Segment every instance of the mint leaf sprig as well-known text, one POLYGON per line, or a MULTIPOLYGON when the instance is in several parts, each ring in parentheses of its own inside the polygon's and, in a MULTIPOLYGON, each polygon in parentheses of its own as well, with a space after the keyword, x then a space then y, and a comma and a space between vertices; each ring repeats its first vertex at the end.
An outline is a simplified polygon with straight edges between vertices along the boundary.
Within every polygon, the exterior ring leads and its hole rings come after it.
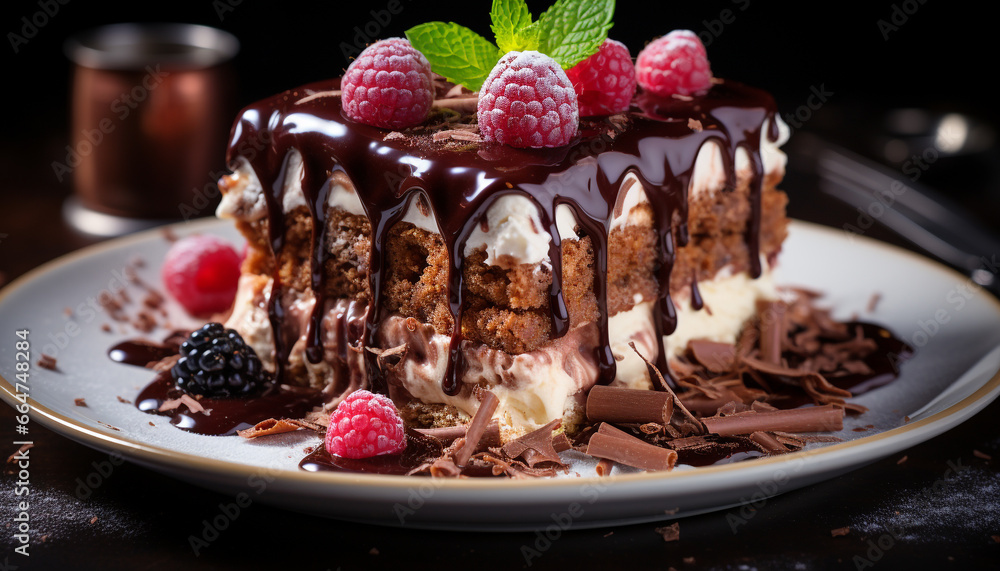
POLYGON ((535 21, 525 0, 494 0, 491 12, 491 28, 494 34, 496 45, 470 29, 453 22, 430 22, 413 27, 404 33, 413 46, 427 57, 434 71, 450 81, 464 86, 472 91, 478 91, 499 59, 509 51, 537 50, 553 58, 562 68, 567 69, 597 52, 611 27, 615 0, 558 0, 535 21))

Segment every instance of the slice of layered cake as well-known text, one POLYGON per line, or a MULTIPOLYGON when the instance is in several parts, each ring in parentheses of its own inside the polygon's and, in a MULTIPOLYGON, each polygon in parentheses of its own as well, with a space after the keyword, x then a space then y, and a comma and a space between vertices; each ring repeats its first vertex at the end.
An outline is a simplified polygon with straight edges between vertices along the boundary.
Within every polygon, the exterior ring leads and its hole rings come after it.
POLYGON ((669 361, 694 338, 733 343, 761 301, 777 296, 770 276, 786 234, 785 196, 778 188, 786 160, 779 147, 788 135, 767 92, 710 76, 703 48, 692 33, 673 33, 647 46, 634 66, 625 46, 609 40, 573 66, 532 50, 501 52, 478 78, 469 79, 435 60, 422 28, 407 32, 412 42, 396 39, 376 43, 355 60, 343 78, 295 88, 245 108, 233 127, 228 156, 233 173, 219 181, 224 196, 217 215, 234 220, 249 244, 235 304, 226 326, 237 330, 282 382, 323 388, 330 409, 358 387, 389 394, 411 426, 463 424, 478 410, 481 388, 498 396, 497 418, 505 440, 560 418, 568 431, 580 423, 588 390, 599 383, 656 390, 640 354, 669 376, 669 361))

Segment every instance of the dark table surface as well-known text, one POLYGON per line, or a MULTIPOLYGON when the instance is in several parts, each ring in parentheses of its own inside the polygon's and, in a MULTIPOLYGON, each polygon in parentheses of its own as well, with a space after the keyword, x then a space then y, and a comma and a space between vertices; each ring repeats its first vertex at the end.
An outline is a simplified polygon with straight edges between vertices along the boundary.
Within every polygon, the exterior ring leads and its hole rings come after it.
MULTIPOLYGON (((760 505, 683 518, 678 541, 665 542, 652 524, 566 532, 537 558, 527 561, 522 548, 536 546, 536 533, 475 533, 377 527, 300 515, 258 503, 245 507, 220 536, 196 554, 189 543, 232 497, 198 488, 128 463, 107 470, 108 456, 32 424, 31 460, 31 557, 12 552, 17 474, 12 463, 0 470, 0 569, 290 569, 316 570, 457 568, 664 569, 994 569, 1000 567, 1000 402, 995 402, 959 427, 900 454, 818 484, 774 497, 760 505), (85 498, 78 497, 79 482, 104 471, 100 484, 85 498), (849 534, 833 538, 831 530, 847 526, 849 534)), ((980 86, 992 69, 977 53, 994 54, 995 21, 955 2, 871 2, 790 8, 785 3, 722 1, 670 4, 670 18, 634 18, 636 3, 620 2, 616 36, 634 48, 676 26, 711 31, 713 69, 722 76, 745 80, 775 93, 784 113, 818 132, 852 136, 851 147, 864 147, 863 131, 875 122, 852 103, 872 103, 877 118, 891 106, 925 105, 977 112, 997 122, 995 92, 980 86), (816 91, 831 94, 832 103, 817 106, 816 91)), ((0 282, 7 282, 46 261, 94 242, 64 225, 59 211, 71 185, 55 181, 50 163, 66 154, 69 70, 59 44, 68 34, 94 24, 138 20, 199 22, 231 30, 244 42, 239 66, 242 104, 284 88, 337 74, 347 63, 335 41, 356 35, 353 27, 370 20, 369 11, 389 3, 329 3, 302 11, 258 2, 141 3, 118 1, 93 4, 28 0, 5 3, 4 32, 24 32, 23 16, 47 20, 29 41, 4 54, 3 131, 0 143, 0 282), (58 16, 36 16, 43 6, 59 6, 58 16)), ((972 163, 941 161, 921 173, 921 181, 945 191, 969 209, 969 219, 1000 229, 1000 163, 994 150, 972 163)), ((839 227, 858 214, 819 193, 809 175, 791 170, 784 186, 791 196, 790 215, 839 227)), ((407 27, 428 19, 456 19, 488 33, 485 7, 472 14, 407 9, 380 30, 379 37, 399 36, 407 27)), ((0 456, 15 452, 15 410, 0 405, 0 456)), ((867 235, 905 245, 893 235, 875 226, 867 235)), ((530 2, 536 14, 550 2, 530 2)))

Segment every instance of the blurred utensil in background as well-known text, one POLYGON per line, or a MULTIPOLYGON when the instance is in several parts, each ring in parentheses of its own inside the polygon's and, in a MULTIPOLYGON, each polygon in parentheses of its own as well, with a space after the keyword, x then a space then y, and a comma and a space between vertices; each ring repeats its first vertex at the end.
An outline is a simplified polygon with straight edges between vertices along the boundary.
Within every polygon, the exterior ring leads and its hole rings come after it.
POLYGON ((859 218, 843 223, 844 231, 862 234, 873 224, 881 224, 935 258, 965 273, 973 282, 1000 296, 1000 238, 978 223, 968 210, 943 194, 859 155, 810 133, 795 133, 795 160, 799 166, 813 171, 818 178, 821 191, 855 208, 859 218))
POLYGON ((223 154, 235 103, 235 75, 229 65, 240 45, 232 34, 210 27, 185 24, 115 24, 86 31, 67 40, 64 51, 75 65, 72 95, 72 143, 67 148, 66 164, 52 166, 58 175, 73 173, 74 193, 64 204, 63 211, 68 223, 79 231, 98 236, 113 236, 206 213, 218 192, 205 191, 225 164, 223 154))

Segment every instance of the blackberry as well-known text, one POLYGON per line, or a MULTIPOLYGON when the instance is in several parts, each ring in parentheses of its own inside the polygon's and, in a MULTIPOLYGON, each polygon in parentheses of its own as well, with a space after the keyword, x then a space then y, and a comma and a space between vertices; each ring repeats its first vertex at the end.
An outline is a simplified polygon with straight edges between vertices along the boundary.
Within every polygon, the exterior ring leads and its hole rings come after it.
POLYGON ((224 328, 222 324, 213 322, 205 325, 193 333, 180 346, 180 358, 170 371, 178 388, 186 392, 211 397, 225 397, 244 396, 254 393, 270 380, 254 350, 248 346, 236 331, 224 328))

